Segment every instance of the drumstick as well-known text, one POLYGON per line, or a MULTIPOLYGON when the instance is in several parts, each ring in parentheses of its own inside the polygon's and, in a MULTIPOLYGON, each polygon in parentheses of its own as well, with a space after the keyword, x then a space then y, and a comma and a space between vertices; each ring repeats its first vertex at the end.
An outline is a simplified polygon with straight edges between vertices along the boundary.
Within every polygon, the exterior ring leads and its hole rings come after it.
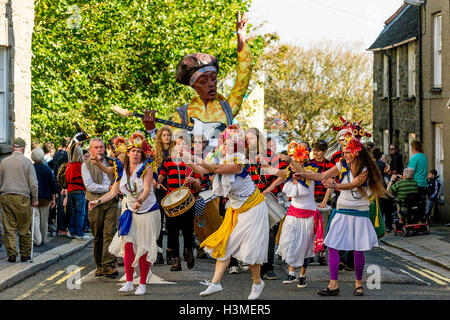
POLYGON ((192 169, 191 171, 187 177, 186 178, 181 188, 183 188, 185 186, 187 178, 189 178, 193 172, 192 169))

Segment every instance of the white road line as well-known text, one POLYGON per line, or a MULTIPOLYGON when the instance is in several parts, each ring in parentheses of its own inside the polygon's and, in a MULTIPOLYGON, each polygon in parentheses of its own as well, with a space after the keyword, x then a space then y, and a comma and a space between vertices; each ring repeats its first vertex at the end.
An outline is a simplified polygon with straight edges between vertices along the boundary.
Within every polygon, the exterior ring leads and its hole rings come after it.
POLYGON ((413 278, 430 286, 431 286, 431 283, 429 283, 417 277, 416 277, 408 272, 404 270, 400 269, 398 269, 402 272, 407 274, 413 278))

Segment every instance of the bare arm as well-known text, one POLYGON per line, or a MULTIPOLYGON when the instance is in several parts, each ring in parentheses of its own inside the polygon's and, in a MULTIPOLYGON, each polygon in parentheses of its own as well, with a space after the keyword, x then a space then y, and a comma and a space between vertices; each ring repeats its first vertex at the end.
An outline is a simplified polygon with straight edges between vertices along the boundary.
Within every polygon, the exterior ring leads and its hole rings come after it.
POLYGON ((282 177, 277 177, 277 179, 272 182, 270 186, 263 191, 263 195, 268 194, 266 193, 272 192, 272 190, 283 183, 285 179, 282 177))
POLYGON ((109 192, 108 192, 105 194, 100 198, 98 200, 90 201, 88 206, 89 210, 90 211, 94 209, 97 205, 101 203, 105 203, 113 199, 119 192, 119 183, 117 180, 113 185, 109 192))
POLYGON ((153 171, 151 170, 147 170, 145 174, 143 179, 144 181, 143 193, 136 200, 133 206, 132 210, 133 212, 137 212, 141 209, 142 204, 147 198, 151 191, 151 187, 153 183, 153 171))
POLYGON ((302 170, 295 174, 294 175, 295 177, 304 178, 311 179, 309 180, 321 181, 332 178, 336 177, 340 173, 335 165, 334 167, 329 169, 326 171, 322 173, 316 173, 305 171, 302 167, 302 170))

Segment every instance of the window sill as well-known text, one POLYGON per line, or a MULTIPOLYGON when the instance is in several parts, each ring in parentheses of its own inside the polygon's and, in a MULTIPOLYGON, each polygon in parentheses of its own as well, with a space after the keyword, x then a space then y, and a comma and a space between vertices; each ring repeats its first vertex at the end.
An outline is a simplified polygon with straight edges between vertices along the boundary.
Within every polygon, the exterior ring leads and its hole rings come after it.
POLYGON ((0 155, 2 155, 12 153, 12 149, 10 144, 2 143, 0 143, 0 155))
POLYGON ((382 96, 378 99, 381 100, 388 100, 388 97, 382 96))
POLYGON ((434 88, 431 88, 430 92, 433 93, 440 93, 442 92, 442 88, 432 87, 434 88))
POLYGON ((414 96, 409 96, 405 97, 405 100, 408 101, 412 101, 416 100, 416 97, 414 96))

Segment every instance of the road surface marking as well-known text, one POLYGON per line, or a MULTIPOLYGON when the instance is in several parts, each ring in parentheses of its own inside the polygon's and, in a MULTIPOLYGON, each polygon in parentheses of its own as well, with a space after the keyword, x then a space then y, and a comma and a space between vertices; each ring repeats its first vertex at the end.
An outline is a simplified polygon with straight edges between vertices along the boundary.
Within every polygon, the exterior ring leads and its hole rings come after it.
POLYGON ((17 300, 22 300, 26 298, 31 295, 31 294, 44 286, 49 282, 53 280, 65 272, 65 270, 60 270, 37 285, 23 294, 16 298, 14 299, 17 300))
POLYGON ((424 271, 430 274, 435 277, 447 282, 450 283, 450 279, 436 273, 424 268, 423 271, 424 271))
POLYGON ((419 281, 431 286, 431 284, 415 276, 404 270, 400 269, 398 269, 402 272, 407 274, 413 278, 419 281))
POLYGON ((446 285, 446 282, 440 281, 442 280, 437 279, 426 273, 411 267, 409 267, 407 268, 429 279, 437 283, 442 285, 446 285))
POLYGON ((75 275, 76 273, 80 272, 86 267, 82 267, 78 268, 67 275, 56 282, 57 285, 59 285, 64 282, 68 279, 75 275))

